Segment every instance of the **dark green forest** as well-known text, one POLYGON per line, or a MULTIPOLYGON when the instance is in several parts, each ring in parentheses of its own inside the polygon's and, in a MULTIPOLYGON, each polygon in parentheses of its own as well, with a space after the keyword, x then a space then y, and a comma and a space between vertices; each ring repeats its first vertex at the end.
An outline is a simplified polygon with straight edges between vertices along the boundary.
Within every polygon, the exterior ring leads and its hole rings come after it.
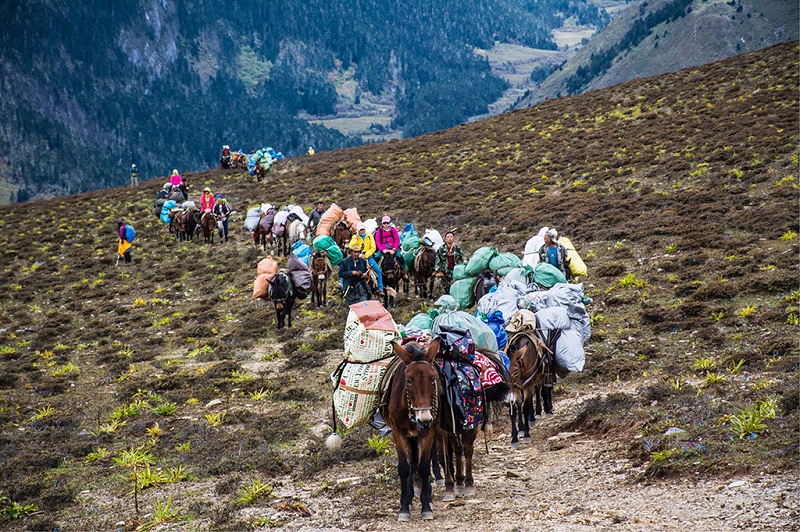
POLYGON ((561 26, 567 17, 602 28, 608 16, 586 0, 464 0, 455 4, 423 1, 284 0, 275 2, 196 0, 154 2, 93 0, 69 3, 52 0, 5 0, 0 5, 0 176, 20 189, 12 201, 43 195, 73 193, 125 183, 131 161, 140 165, 140 179, 167 174, 173 168, 196 170, 215 166, 222 144, 245 150, 269 145, 290 156, 304 153, 310 144, 319 150, 351 146, 363 142, 296 118, 301 111, 317 116, 334 114, 338 96, 328 73, 353 66, 359 89, 375 94, 394 93, 397 108, 392 126, 408 137, 451 127, 487 110, 487 104, 498 98, 507 85, 491 74, 487 61, 473 53, 473 47, 489 48, 495 40, 554 50, 551 30, 561 26))

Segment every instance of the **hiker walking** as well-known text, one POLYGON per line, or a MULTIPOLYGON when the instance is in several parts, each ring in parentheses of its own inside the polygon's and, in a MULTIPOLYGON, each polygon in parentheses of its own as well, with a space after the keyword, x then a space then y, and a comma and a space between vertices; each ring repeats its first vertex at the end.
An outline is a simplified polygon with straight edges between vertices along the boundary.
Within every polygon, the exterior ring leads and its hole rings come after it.
POLYGON ((367 268, 368 268, 366 259, 361 258, 361 246, 355 245, 349 249, 349 255, 340 262, 338 275, 342 282, 343 296, 343 300, 347 306, 368 300, 369 295, 369 288, 366 282, 367 268))
POLYGON ((131 249, 132 245, 128 238, 125 221, 121 218, 117 220, 118 230, 118 235, 119 239, 118 244, 118 253, 117 266, 119 262, 119 257, 123 257, 124 263, 131 263, 131 249))
POLYGON ((218 234, 221 242, 227 242, 229 230, 228 218, 231 212, 230 206, 222 194, 217 194, 215 197, 216 201, 213 210, 217 220, 218 234))
POLYGON ((435 266, 436 276, 443 278, 443 286, 450 286, 453 280, 453 270, 457 264, 464 262, 464 257, 461 248, 455 242, 455 236, 453 231, 448 231, 445 235, 445 240, 444 245, 440 246, 437 252, 435 266))
POLYGON ((320 221, 322 215, 325 211, 324 207, 324 203, 322 201, 318 201, 315 208, 309 213, 308 220, 308 227, 310 232, 312 236, 316 236, 316 228, 320 221))
POLYGON ((132 163, 130 172, 131 186, 136 186, 139 184, 138 181, 138 168, 134 163, 133 165, 132 163))
POLYGON ((557 241, 557 232, 555 228, 550 228, 545 232, 544 239, 544 244, 540 247, 539 254, 540 262, 545 262, 555 267, 563 273, 569 282, 572 276, 567 257, 567 250, 562 244, 557 241))
POLYGON ((360 221, 357 225, 356 234, 350 239, 350 249, 358 245, 361 249, 361 256, 368 261, 370 267, 377 277, 378 291, 379 296, 383 296, 383 286, 382 273, 380 267, 373 256, 377 250, 375 241, 373 235, 367 234, 365 224, 360 221))

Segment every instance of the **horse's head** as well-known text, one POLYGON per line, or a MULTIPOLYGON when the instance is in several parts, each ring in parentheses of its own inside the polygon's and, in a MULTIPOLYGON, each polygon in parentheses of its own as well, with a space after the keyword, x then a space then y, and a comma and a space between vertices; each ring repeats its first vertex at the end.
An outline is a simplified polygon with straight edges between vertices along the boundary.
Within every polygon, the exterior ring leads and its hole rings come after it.
POLYGON ((281 310, 286 302, 287 299, 291 297, 292 293, 292 286, 289 277, 284 272, 280 272, 269 282, 270 286, 270 298, 273 302, 277 310, 281 310))
POLYGON ((381 269, 383 274, 387 279, 391 280, 397 278, 399 274, 397 270, 399 265, 394 254, 390 253, 385 253, 382 260, 381 265, 381 269))
POLYGON ((326 259, 327 255, 324 251, 315 251, 312 255, 311 263, 310 268, 314 273, 316 275, 323 275, 327 273, 327 263, 326 259))
POLYGON ((402 374, 398 369, 398 376, 405 379, 404 386, 409 419, 417 428, 421 436, 431 427, 438 414, 439 388, 439 373, 432 363, 439 350, 440 344, 440 339, 435 339, 429 345, 426 351, 413 342, 408 344, 404 347, 395 342, 392 342, 394 352, 405 364, 402 374))
POLYGON ((509 371, 512 387, 520 390, 524 388, 535 379, 536 374, 542 373, 543 366, 541 362, 541 348, 539 344, 526 335, 520 334, 509 343, 507 352, 510 360, 509 371))

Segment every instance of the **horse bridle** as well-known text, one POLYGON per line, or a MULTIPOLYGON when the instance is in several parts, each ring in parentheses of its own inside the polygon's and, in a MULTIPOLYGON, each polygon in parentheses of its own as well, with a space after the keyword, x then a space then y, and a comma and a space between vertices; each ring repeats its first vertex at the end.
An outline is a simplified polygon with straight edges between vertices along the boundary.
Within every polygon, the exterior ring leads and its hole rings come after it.
POLYGON ((414 415, 415 412, 427 410, 431 411, 432 420, 436 419, 438 414, 439 392, 439 382, 438 371, 434 365, 427 361, 415 361, 414 363, 426 363, 431 365, 436 373, 436 376, 434 380, 434 391, 430 407, 414 407, 409 393, 407 383, 404 385, 409 415, 409 421, 414 425, 418 432, 423 432, 428 430, 431 426, 426 426, 422 423, 418 421, 414 415))

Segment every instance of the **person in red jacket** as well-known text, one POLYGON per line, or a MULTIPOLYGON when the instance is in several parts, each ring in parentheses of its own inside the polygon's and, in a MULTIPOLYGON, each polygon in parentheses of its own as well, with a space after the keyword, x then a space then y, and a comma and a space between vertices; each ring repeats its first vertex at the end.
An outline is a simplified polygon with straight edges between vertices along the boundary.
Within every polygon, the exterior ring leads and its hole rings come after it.
POLYGON ((201 212, 212 212, 214 208, 215 202, 215 197, 211 194, 211 190, 209 187, 205 187, 202 194, 200 202, 201 212))

